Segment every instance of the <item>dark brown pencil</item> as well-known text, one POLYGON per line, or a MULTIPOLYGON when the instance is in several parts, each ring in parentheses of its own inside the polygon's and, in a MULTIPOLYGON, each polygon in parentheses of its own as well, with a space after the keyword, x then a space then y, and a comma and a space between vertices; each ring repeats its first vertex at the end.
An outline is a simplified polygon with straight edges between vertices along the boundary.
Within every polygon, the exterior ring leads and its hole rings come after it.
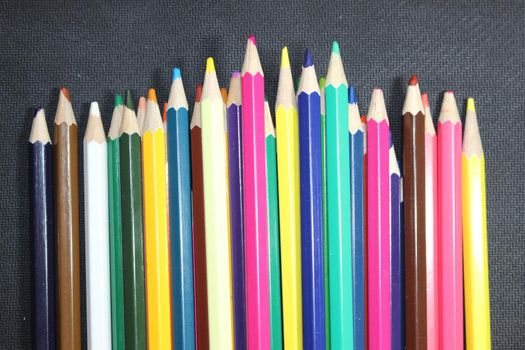
POLYGON ((77 127, 68 90, 65 88, 61 88, 54 124, 54 156, 55 194, 56 260, 57 292, 57 311, 58 349, 75 350, 81 348, 80 286, 79 261, 78 172, 78 144, 77 127))
POLYGON ((403 132, 404 136, 403 149, 404 190, 405 260, 405 316, 406 350, 425 349, 427 345, 426 326, 426 265, 425 242, 425 126, 424 112, 417 76, 412 76, 409 82, 403 109, 403 132))

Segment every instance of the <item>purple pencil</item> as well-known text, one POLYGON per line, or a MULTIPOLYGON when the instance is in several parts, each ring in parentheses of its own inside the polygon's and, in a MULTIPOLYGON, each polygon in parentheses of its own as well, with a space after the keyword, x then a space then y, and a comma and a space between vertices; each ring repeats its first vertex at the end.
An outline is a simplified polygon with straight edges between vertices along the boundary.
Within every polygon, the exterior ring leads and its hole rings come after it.
POLYGON ((230 210, 231 232, 232 260, 233 297, 234 319, 234 341, 236 349, 242 349, 246 348, 246 330, 245 305, 244 244, 243 199, 242 160, 242 143, 241 105, 242 101, 241 90, 241 76, 239 72, 233 72, 232 74, 228 96, 227 105, 228 145, 230 194, 230 210))

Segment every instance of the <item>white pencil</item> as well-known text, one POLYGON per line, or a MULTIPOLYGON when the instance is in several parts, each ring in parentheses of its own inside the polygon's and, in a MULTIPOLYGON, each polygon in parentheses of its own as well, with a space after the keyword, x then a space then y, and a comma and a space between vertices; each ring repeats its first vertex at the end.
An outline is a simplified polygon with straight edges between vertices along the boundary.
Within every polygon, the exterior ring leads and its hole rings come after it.
POLYGON ((86 291, 87 313, 87 341, 88 349, 104 350, 112 348, 111 335, 110 281, 109 258, 108 192, 107 163, 107 146, 106 139, 97 102, 92 102, 90 109, 86 131, 84 138, 84 171, 85 201, 85 236, 86 258, 86 291))

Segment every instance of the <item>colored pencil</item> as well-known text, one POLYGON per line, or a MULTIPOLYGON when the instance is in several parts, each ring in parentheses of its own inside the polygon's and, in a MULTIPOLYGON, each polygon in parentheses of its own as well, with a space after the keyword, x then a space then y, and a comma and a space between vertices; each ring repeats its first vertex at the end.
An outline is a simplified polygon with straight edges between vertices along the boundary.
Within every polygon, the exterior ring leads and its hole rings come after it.
POLYGON ((447 91, 444 96, 438 123, 437 150, 437 200, 438 204, 437 211, 438 260, 439 316, 439 348, 448 349, 463 349, 464 345, 463 294, 463 263, 461 213, 461 168, 462 126, 453 91, 447 91))
POLYGON ((390 199, 390 218, 391 240, 391 249, 390 253, 391 269, 391 335, 392 349, 404 349, 404 318, 403 263, 403 232, 401 228, 401 189, 402 183, 400 171, 394 146, 391 142, 389 154, 390 199))
POLYGON ((389 162, 390 137, 389 122, 382 91, 376 88, 373 92, 367 116, 367 143, 368 171, 367 176, 368 236, 368 318, 369 338, 368 342, 371 349, 391 349, 391 325, 390 260, 390 173, 389 162))
POLYGON ((194 305, 193 258, 191 208, 191 186, 188 105, 179 67, 174 68, 173 72, 171 89, 167 106, 167 139, 169 175, 169 183, 170 227, 172 302, 173 345, 177 348, 195 348, 194 305))
POLYGON ((244 233, 243 210, 242 151, 241 97, 241 81, 240 72, 233 72, 231 78, 227 104, 228 152, 229 166, 229 179, 231 236, 232 258, 232 275, 234 318, 234 343, 236 349, 242 349, 246 348, 246 308, 244 291, 245 287, 244 264, 244 233))
POLYGON ((127 348, 134 349, 142 349, 147 347, 146 330, 146 314, 144 272, 144 250, 142 196, 141 147, 139 128, 135 114, 131 92, 128 89, 119 132, 121 188, 122 232, 122 245, 123 267, 125 334, 125 343, 127 348))
POLYGON ((293 83, 287 47, 283 47, 282 54, 280 72, 275 111, 276 117, 276 135, 278 171, 280 235, 281 245, 281 265, 284 348, 302 348, 302 303, 301 280, 301 255, 300 196, 299 147, 297 103, 293 83))
POLYGON ((350 168, 350 201, 351 219, 352 261, 353 303, 354 349, 365 349, 365 317, 364 301, 365 297, 364 290, 364 247, 363 226, 364 222, 363 189, 363 149, 364 135, 357 102, 356 93, 354 86, 350 86, 348 92, 348 113, 350 168))
POLYGON ((368 242, 368 233, 367 235, 368 219, 367 211, 366 209, 368 204, 367 199, 367 138, 367 120, 366 115, 362 114, 360 118, 361 120, 363 132, 363 202, 363 208, 365 208, 363 214, 363 229, 364 251, 364 291, 365 333, 365 349, 368 349, 368 242))
POLYGON ((169 256, 169 245, 167 214, 165 133, 154 89, 149 89, 142 137, 142 156, 143 178, 145 255, 146 277, 146 287, 148 347, 155 349, 168 349, 172 347, 171 326, 171 296, 169 256))
POLYGON ((282 316, 281 299, 281 260, 280 247, 279 224, 279 210, 278 191, 276 141, 275 129, 273 123, 268 102, 265 100, 265 110, 266 162, 268 198, 268 216, 269 248, 269 285, 270 307, 270 349, 283 349, 283 344, 282 316))
POLYGON ((491 349, 490 301, 489 292, 488 250, 487 235, 486 212, 485 169, 485 159, 480 136, 474 100, 470 97, 467 102, 467 107, 462 156, 462 204, 464 277, 466 349, 491 349))
POLYGON ((423 107, 417 77, 413 75, 409 80, 407 92, 403 108, 403 168, 404 174, 403 189, 405 208, 404 206, 405 244, 405 281, 406 349, 427 349, 426 295, 425 210, 425 121, 423 107))
POLYGON ((198 85, 196 90, 195 99, 195 103, 190 124, 191 160, 192 172, 193 208, 193 242, 194 264, 195 317, 196 337, 196 347, 199 349, 209 349, 208 303, 206 261, 206 243, 205 232, 204 201, 202 169, 202 143, 201 114, 200 101, 202 90, 202 86, 198 85))
POLYGON ((89 349, 112 349, 111 297, 110 276, 110 263, 108 197, 108 156, 107 143, 97 102, 91 102, 87 126, 84 138, 84 170, 85 216, 86 279, 87 343, 89 349))
POLYGON ((270 336, 268 275, 268 235, 267 212, 267 195, 265 157, 264 110, 264 76, 260 62, 254 36, 248 38, 242 72, 242 117, 243 139, 243 165, 245 244, 246 305, 247 309, 247 349, 268 349, 270 345, 270 336))
POLYGON ((438 309, 438 256, 437 207, 438 200, 437 185, 437 139, 428 100, 428 95, 424 93, 421 95, 425 117, 425 217, 426 235, 425 239, 426 245, 426 285, 427 311, 427 346, 429 350, 433 350, 438 349, 438 334, 438 309))
POLYGON ((78 212, 79 208, 78 197, 78 135, 77 126, 72 107, 69 92, 66 88, 61 88, 54 123, 54 179, 56 256, 57 324, 57 344, 59 349, 68 350, 76 350, 81 348, 80 284, 79 225, 78 212))
POLYGON ((109 210, 109 235, 110 257, 111 304, 111 313, 112 345, 113 349, 125 349, 125 344, 123 287, 122 236, 121 197, 120 162, 119 142, 121 119, 122 121, 123 105, 122 97, 116 93, 113 113, 107 139, 108 161, 108 188, 109 210))
POLYGON ((208 293, 209 340, 211 349, 228 349, 233 347, 233 331, 231 293, 230 248, 229 244, 227 199, 228 185, 225 169, 227 165, 224 131, 226 127, 224 123, 224 109, 216 74, 213 58, 208 58, 206 68, 201 99, 202 145, 202 154, 206 239, 207 280, 208 289, 214 293, 208 293))
POLYGON ((330 317, 331 347, 335 349, 351 349, 353 345, 352 269, 351 250, 351 237, 349 233, 351 225, 350 210, 350 191, 348 129, 348 86, 342 62, 338 43, 334 41, 327 75, 325 88, 326 110, 326 142, 327 164, 327 187, 329 259, 330 297, 330 317))
POLYGON ((32 208, 32 286, 33 338, 33 348, 39 350, 51 350, 56 348, 55 327, 55 259, 54 254, 55 250, 53 230, 53 197, 51 151, 51 140, 47 128, 44 110, 40 107, 35 113, 29 138, 31 158, 32 208))
POLYGON ((139 129, 139 135, 141 135, 146 111, 146 99, 144 96, 140 96, 139 101, 137 112, 137 122, 139 129))
POLYGON ((323 235, 322 168, 320 91, 315 70, 310 51, 306 50, 300 82, 297 94, 299 119, 299 144, 301 219, 301 250, 303 327, 303 343, 305 349, 326 349, 324 290, 324 256, 323 235))
POLYGON ((327 159, 326 152, 326 120, 325 97, 325 77, 321 77, 319 81, 320 95, 321 130, 321 142, 322 164, 322 211, 323 233, 323 252, 324 296, 325 320, 325 346, 327 350, 330 350, 330 308, 329 275, 329 260, 328 237, 328 223, 327 214, 328 210, 327 201, 327 170, 326 163, 327 159))

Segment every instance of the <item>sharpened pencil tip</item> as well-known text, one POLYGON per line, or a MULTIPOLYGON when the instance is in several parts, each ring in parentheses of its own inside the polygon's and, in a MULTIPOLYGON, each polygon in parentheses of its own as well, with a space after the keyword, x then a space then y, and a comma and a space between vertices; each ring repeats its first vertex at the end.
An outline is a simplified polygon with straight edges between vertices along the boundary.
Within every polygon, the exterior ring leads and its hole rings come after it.
POLYGON ((64 96, 64 98, 65 96, 70 103, 71 101, 70 94, 68 89, 66 87, 62 87, 60 90, 60 91, 64 96))
POLYGON ((308 49, 306 49, 305 54, 304 68, 312 66, 313 64, 310 50, 308 49))
POLYGON ((325 85, 326 79, 325 77, 321 77, 319 80, 319 86, 321 90, 324 89, 325 85))
POLYGON ((98 102, 92 102, 90 106, 89 115, 96 116, 100 116, 100 112, 98 102))
POLYGON ((252 41, 250 42, 254 43, 252 44, 256 46, 257 45, 256 43, 256 39, 254 35, 250 35, 248 38, 248 41, 252 41))
POLYGON ((197 84, 196 90, 196 94, 195 98, 196 102, 200 102, 202 93, 202 86, 200 83, 198 86, 197 84))
POLYGON ((173 81, 176 80, 176 79, 181 77, 181 72, 179 68, 177 67, 176 66, 173 70, 172 79, 173 81))
POLYGON ((290 66, 290 62, 288 53, 288 49, 285 45, 285 47, 283 47, 281 57, 281 68, 289 68, 290 66))
POLYGON ((410 79, 408 83, 408 85, 416 85, 418 84, 418 80, 416 75, 413 75, 410 79))
POLYGON ((474 99, 471 97, 469 97, 467 101, 467 111, 471 111, 475 112, 476 111, 475 106, 474 99))
POLYGON ((357 103, 356 90, 354 86, 352 85, 350 85, 348 89, 348 103, 352 104, 356 104, 357 103))
POLYGON ((157 101, 156 93, 154 89, 152 88, 151 87, 148 91, 148 100, 152 101, 156 103, 157 101))
POLYGON ((209 57, 206 62, 206 73, 214 73, 216 72, 213 58, 211 57, 209 57))
POLYGON ((141 96, 139 100, 138 109, 141 110, 145 111, 146 107, 146 100, 144 96, 141 96))
POLYGON ((429 107, 429 103, 428 94, 426 93, 422 93, 421 96, 422 102, 424 107, 429 107))
POLYGON ((123 104, 122 96, 121 95, 117 93, 116 95, 115 93, 114 106, 116 107, 123 104))
POLYGON ((331 52, 336 54, 340 55, 340 49, 339 45, 337 41, 334 41, 332 45, 332 49, 331 52))
POLYGON ((129 109, 134 110, 133 99, 132 94, 130 90, 127 90, 126 93, 126 107, 129 109))
POLYGON ((232 73, 232 78, 236 78, 240 77, 241 73, 239 71, 235 71, 233 72, 232 73))

